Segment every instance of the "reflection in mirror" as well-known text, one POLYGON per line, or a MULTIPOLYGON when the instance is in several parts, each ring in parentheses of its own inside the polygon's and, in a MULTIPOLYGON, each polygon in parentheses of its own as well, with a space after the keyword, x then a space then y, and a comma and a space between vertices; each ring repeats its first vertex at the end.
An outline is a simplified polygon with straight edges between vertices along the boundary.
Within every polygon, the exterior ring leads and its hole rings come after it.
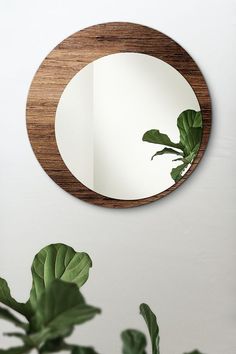
POLYGON ((149 55, 134 53, 119 53, 103 57, 87 65, 73 77, 66 87, 61 97, 56 111, 55 128, 57 145, 62 158, 67 167, 76 178, 88 188, 102 195, 117 199, 130 200, 145 198, 162 192, 178 181, 187 171, 196 155, 200 145, 202 130, 202 120, 199 103, 193 90, 184 77, 175 69, 163 61, 149 55))

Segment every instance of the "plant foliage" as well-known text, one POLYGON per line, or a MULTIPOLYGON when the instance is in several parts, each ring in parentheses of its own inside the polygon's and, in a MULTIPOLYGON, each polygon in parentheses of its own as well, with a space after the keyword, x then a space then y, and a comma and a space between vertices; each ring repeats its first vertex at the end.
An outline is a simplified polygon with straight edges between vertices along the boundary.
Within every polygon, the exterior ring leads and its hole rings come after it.
POLYGON ((42 249, 35 257, 32 266, 32 287, 28 301, 24 304, 18 302, 12 297, 6 281, 0 278, 0 302, 10 308, 9 310, 5 308, 0 307, 0 318, 9 321, 25 332, 6 333, 6 335, 19 338, 22 342, 22 346, 11 348, 6 350, 0 349, 0 354, 22 354, 30 352, 32 349, 36 349, 41 353, 56 352, 62 350, 69 350, 75 354, 97 354, 92 348, 67 344, 64 339, 72 333, 74 327, 92 319, 97 314, 101 312, 99 308, 87 304, 80 290, 81 286, 85 283, 89 275, 89 270, 92 265, 92 261, 86 253, 80 252, 76 252, 70 247, 63 244, 52 244, 42 249), (25 317, 25 321, 19 320, 10 310, 14 310, 25 317))
MULTIPOLYGON (((85 252, 77 252, 72 248, 63 244, 51 244, 40 251, 35 257, 32 266, 32 287, 28 301, 25 303, 20 303, 13 298, 7 283, 4 279, 0 278, 0 301, 5 307, 0 306, 0 319, 5 320, 15 325, 20 330, 4 334, 8 336, 17 338, 21 340, 22 345, 17 347, 12 347, 8 349, 0 349, 0 354, 23 354, 30 353, 31 349, 36 349, 39 354, 53 353, 65 350, 72 354, 98 354, 94 348, 77 345, 68 343, 66 339, 71 335, 75 326, 80 325, 92 319, 102 311, 98 308, 87 304, 81 293, 80 289, 87 280, 92 263, 90 258, 85 252), (25 320, 19 319, 11 310, 24 316, 25 320)), ((121 333, 121 337, 123 345, 122 350, 122 354, 147 354, 146 348, 147 342, 145 334, 135 329, 127 329, 121 333)), ((145 321, 150 338, 152 354, 160 354, 159 341, 159 329, 155 315, 147 304, 140 304, 140 313, 145 321)), ((187 354, 201 354, 198 350, 187 354)))
POLYGON ((173 168, 171 172, 171 177, 175 182, 179 181, 182 177, 184 172, 188 166, 192 163, 196 156, 200 146, 202 134, 202 116, 200 111, 190 110, 190 109, 182 112, 179 116, 177 120, 177 125, 180 135, 179 142, 177 143, 172 142, 168 135, 162 133, 158 130, 152 129, 146 132, 143 136, 142 140, 147 142, 166 146, 162 150, 158 150, 152 157, 151 159, 157 156, 167 154, 174 154, 178 156, 178 158, 172 161, 181 161, 181 164, 173 168))

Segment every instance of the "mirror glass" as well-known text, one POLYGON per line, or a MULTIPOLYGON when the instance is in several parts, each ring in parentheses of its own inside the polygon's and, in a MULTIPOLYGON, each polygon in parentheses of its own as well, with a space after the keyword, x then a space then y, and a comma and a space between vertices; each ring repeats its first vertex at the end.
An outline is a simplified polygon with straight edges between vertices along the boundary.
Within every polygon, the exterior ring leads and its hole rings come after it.
POLYGON ((202 121, 199 103, 193 89, 182 75, 174 68, 165 62, 149 55, 134 53, 118 53, 103 57, 87 65, 74 76, 66 87, 61 97, 56 111, 55 128, 57 145, 62 158, 67 167, 76 178, 88 188, 102 195, 117 199, 130 200, 145 198, 162 192, 177 182, 187 171, 196 155, 200 145, 202 130, 202 121))

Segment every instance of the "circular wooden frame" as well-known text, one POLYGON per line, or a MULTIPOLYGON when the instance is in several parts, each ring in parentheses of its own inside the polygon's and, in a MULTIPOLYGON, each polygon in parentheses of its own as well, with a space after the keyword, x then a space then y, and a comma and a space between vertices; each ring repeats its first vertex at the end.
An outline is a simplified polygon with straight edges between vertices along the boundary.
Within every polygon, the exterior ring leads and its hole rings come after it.
POLYGON ((195 169, 204 153, 209 137, 211 125, 211 101, 206 83, 197 65, 188 53, 178 44, 169 37, 158 31, 148 27, 132 23, 118 22, 112 22, 93 26, 77 32, 64 40, 45 58, 34 77, 29 92, 27 104, 27 126, 29 138, 34 152, 41 165, 48 175, 62 188, 74 196, 90 203, 107 207, 119 208, 132 207, 146 204, 157 200, 173 191, 183 183, 195 169), (135 52, 150 55, 160 59, 171 65, 183 75, 192 87, 199 101, 203 117, 203 132, 201 145, 197 155, 190 168, 179 181, 166 190, 156 195, 142 199, 134 200, 119 200, 103 196, 89 189, 74 177, 68 169, 62 159, 57 146, 54 126, 56 109, 63 90, 74 75, 86 65, 95 60, 106 55, 113 54, 120 52, 135 52))

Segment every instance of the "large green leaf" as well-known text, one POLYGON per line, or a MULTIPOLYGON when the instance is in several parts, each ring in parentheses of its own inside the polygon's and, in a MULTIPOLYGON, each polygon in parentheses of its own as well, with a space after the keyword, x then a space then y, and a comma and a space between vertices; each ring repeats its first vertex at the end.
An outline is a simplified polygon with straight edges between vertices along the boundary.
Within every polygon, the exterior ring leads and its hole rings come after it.
POLYGON ((159 329, 156 318, 155 314, 153 313, 148 305, 143 303, 143 304, 140 305, 140 312, 144 319, 147 325, 151 340, 152 346, 152 354, 160 354, 159 343, 160 339, 159 338, 159 329))
POLYGON ((31 336, 33 340, 41 334, 44 341, 61 336, 67 329, 71 328, 71 326, 81 324, 93 318, 97 314, 101 312, 100 309, 87 305, 76 284, 65 282, 61 280, 55 279, 45 290, 42 294, 37 304, 35 315, 32 320, 33 328, 36 333, 31 336))
POLYGON ((180 142, 181 144, 184 148, 184 152, 185 156, 188 156, 193 150, 196 146, 198 144, 200 144, 202 135, 202 129, 200 125, 201 115, 201 113, 194 110, 187 110, 182 112, 179 116, 177 120, 177 125, 180 132, 180 142))
POLYGON ((181 144, 172 142, 168 136, 168 135, 162 133, 158 130, 154 129, 151 129, 144 134, 142 140, 147 142, 156 144, 165 145, 171 147, 182 149, 182 148, 181 144))
POLYGON ((17 302, 11 295, 9 287, 5 279, 0 278, 0 302, 21 314, 27 317, 28 314, 27 311, 25 304, 17 302))
POLYGON ((122 354, 146 354, 146 346, 147 344, 145 335, 141 332, 137 330, 131 329, 127 329, 129 330, 126 330, 121 333, 121 337, 123 342, 122 354))
POLYGON ((31 352, 29 351, 32 349, 27 346, 23 346, 19 347, 14 347, 7 349, 0 349, 0 354, 25 354, 31 352))
POLYGON ((89 274, 89 269, 92 265, 92 262, 88 254, 81 252, 77 252, 72 248, 63 244, 51 244, 40 251, 35 257, 32 266, 32 271, 33 283, 30 298, 30 303, 32 308, 35 309, 37 301, 40 297, 45 288, 49 286, 54 279, 60 279, 67 282, 74 282, 79 288, 87 281, 89 274))
POLYGON ((182 178, 182 174, 187 167, 188 165, 188 163, 184 162, 184 163, 172 169, 171 174, 172 179, 176 182, 180 180, 182 178))
POLYGON ((152 161, 154 157, 159 155, 168 154, 172 154, 179 155, 183 156, 183 153, 178 151, 171 148, 165 148, 161 150, 156 152, 152 157, 151 159, 152 161))
POLYGON ((4 308, 0 307, 0 319, 2 319, 8 321, 12 323, 16 326, 21 328, 26 329, 28 328, 28 324, 21 321, 16 317, 8 310, 4 308))
POLYGON ((194 128, 202 128, 203 124, 201 111, 200 111, 196 112, 196 113, 193 125, 194 128))

